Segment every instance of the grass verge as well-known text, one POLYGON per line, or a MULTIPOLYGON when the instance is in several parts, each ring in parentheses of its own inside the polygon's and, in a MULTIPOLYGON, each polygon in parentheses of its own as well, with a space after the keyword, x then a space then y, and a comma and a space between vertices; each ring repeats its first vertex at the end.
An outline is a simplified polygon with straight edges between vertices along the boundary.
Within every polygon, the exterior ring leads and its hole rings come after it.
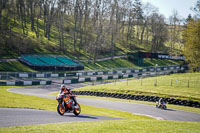
POLYGON ((135 133, 199 133, 200 131, 200 123, 198 122, 189 122, 169 121, 159 121, 153 120, 149 121, 149 120, 144 121, 124 120, 118 120, 116 121, 107 121, 87 122, 68 123, 52 124, 39 125, 27 126, 14 127, 4 128, 0 128, 0 132, 9 132, 13 133, 18 132, 59 132, 63 133, 66 132, 87 133, 126 133, 130 132, 135 133))
POLYGON ((130 94, 143 95, 158 96, 170 98, 174 98, 188 100, 192 100, 200 102, 200 83, 199 85, 200 77, 200 73, 186 73, 182 74, 176 74, 164 76, 155 77, 151 77, 137 80, 128 80, 123 82, 119 82, 107 84, 98 85, 94 86, 88 86, 76 89, 75 91, 89 91, 102 92, 117 93, 130 94))

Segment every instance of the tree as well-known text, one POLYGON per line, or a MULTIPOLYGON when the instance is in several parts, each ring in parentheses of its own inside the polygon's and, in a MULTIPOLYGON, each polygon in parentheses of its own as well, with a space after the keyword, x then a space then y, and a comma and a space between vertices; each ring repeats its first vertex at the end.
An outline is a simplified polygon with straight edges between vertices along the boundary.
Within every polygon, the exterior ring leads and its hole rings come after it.
MULTIPOLYGON (((200 68, 200 19, 197 18, 196 20, 192 18, 191 18, 187 21, 188 23, 185 30, 184 31, 183 37, 185 42, 184 44, 185 46, 184 50, 184 54, 191 67, 193 71, 198 70, 195 68, 200 68)), ((195 7, 193 8, 194 12, 195 10, 196 16, 200 17, 200 0, 198 0, 195 7)))
POLYGON ((55 5, 57 1, 58 0, 44 0, 42 1, 43 9, 43 14, 45 26, 44 27, 44 32, 46 39, 47 37, 49 41, 50 39, 50 37, 51 27, 53 23, 53 20, 56 18, 54 18, 56 10, 55 9, 55 5))
POLYGON ((199 19, 200 17, 200 0, 197 0, 195 7, 191 9, 196 13, 196 15, 199 19))
POLYGON ((159 13, 154 13, 153 15, 152 13, 151 22, 151 27, 152 39, 151 52, 156 52, 162 47, 163 47, 165 41, 167 40, 168 32, 165 22, 164 16, 157 14, 159 13))
POLYGON ((200 20, 190 20, 188 24, 187 23, 187 27, 184 31, 184 37, 183 35, 184 39, 185 43, 184 43, 185 45, 184 54, 187 60, 190 64, 191 68, 196 69, 194 68, 200 67, 200 20))
POLYGON ((176 43, 180 44, 181 36, 181 30, 182 30, 181 26, 181 22, 182 22, 181 18, 176 10, 174 10, 173 13, 169 18, 170 26, 169 31, 170 47, 171 48, 170 51, 172 52, 174 48, 176 43))
POLYGON ((6 4, 8 0, 0 0, 0 31, 2 26, 3 28, 1 21, 2 23, 2 18, 1 20, 2 16, 2 13, 3 9, 7 8, 6 7, 6 4))
POLYGON ((158 9, 149 3, 147 3, 147 4, 143 6, 143 11, 144 11, 142 15, 143 17, 142 26, 142 30, 140 38, 140 42, 142 45, 145 31, 146 29, 146 36, 147 36, 146 40, 147 42, 149 37, 148 33, 149 35, 149 29, 150 19, 152 14, 158 12, 158 9))

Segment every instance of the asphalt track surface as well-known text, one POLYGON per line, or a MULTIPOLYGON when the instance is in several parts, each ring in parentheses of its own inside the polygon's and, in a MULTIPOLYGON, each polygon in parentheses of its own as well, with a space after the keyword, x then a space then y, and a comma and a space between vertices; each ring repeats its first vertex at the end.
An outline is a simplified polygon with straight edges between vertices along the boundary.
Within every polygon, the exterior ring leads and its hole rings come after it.
POLYGON ((78 116, 73 115, 73 113, 67 113, 63 116, 60 116, 57 112, 53 111, 40 110, 34 109, 28 109, 10 108, 0 108, 0 127, 20 126, 27 125, 33 125, 42 124, 55 123, 74 122, 92 121, 109 120, 120 120, 117 118, 106 117, 102 116, 90 115, 81 114, 78 116))
MULTIPOLYGON (((80 114, 80 116, 76 117, 71 113, 66 113, 65 116, 61 116, 55 111, 51 111, 31 109, 27 109, 5 108, 0 108, 0 127, 18 126, 25 125, 30 125, 43 124, 52 123, 73 122, 88 121, 111 120, 118 120, 118 118, 107 117, 90 115, 80 114)), ((200 114, 184 111, 172 109, 164 110, 159 109, 155 108, 155 106, 140 104, 115 101, 110 101, 97 99, 83 98, 77 98, 79 103, 81 104, 88 105, 105 108, 123 111, 125 112, 129 112, 135 114, 139 114, 153 117, 154 118, 161 120, 165 120, 186 121, 200 121, 200 114)), ((8 91, 16 93, 30 95, 47 98, 51 99, 55 99, 55 95, 48 95, 48 93, 56 92, 59 91, 60 82, 58 81, 54 81, 52 85, 17 88, 9 89, 8 91)), ((80 83, 78 84, 72 84, 67 86, 73 89, 73 88, 77 88, 89 85, 91 85, 91 83, 80 83)), ((96 84, 100 84, 102 83, 98 83, 96 84)))

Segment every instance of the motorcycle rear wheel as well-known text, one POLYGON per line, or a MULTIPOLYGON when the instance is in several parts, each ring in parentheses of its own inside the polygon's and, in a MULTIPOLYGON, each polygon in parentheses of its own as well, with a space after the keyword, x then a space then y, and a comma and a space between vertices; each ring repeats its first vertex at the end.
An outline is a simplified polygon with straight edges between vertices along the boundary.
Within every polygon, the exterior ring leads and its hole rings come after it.
POLYGON ((81 108, 79 104, 78 103, 75 107, 73 112, 75 116, 78 116, 80 114, 81 110, 81 108), (79 107, 76 107, 77 106, 79 107))
POLYGON ((60 103, 57 105, 57 111, 60 115, 64 115, 65 111, 65 107, 60 103))

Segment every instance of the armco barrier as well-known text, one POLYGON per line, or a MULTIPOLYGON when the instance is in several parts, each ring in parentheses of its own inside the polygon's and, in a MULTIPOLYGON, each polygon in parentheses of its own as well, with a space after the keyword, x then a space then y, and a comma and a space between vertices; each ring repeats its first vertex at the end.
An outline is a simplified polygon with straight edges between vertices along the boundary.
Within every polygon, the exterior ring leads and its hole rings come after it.
POLYGON ((78 72, 62 73, 44 73, 20 72, 0 72, 0 80, 7 80, 11 78, 11 77, 20 78, 48 78, 67 77, 71 77, 75 76, 79 77, 84 76, 89 76, 106 75, 124 74, 136 73, 147 72, 157 72, 171 70, 176 70, 183 71, 188 70, 188 66, 183 66, 176 65, 172 66, 168 66, 152 67, 148 67, 141 69, 128 68, 124 68, 113 70, 100 70, 95 72, 91 71, 82 71, 78 72))
MULTIPOLYGON (((154 102, 158 101, 161 97, 155 96, 136 95, 127 94, 115 93, 100 92, 86 91, 72 91, 73 94, 78 95, 83 95, 94 96, 105 97, 118 98, 123 99, 134 100, 145 101, 154 102)), ((186 106, 200 108, 200 102, 187 100, 183 100, 172 98, 162 98, 169 104, 179 105, 186 106)))
POLYGON ((63 84, 72 84, 85 82, 96 81, 108 80, 115 79, 121 79, 128 78, 137 77, 135 78, 142 77, 153 76, 160 75, 164 75, 172 73, 176 73, 179 72, 175 69, 176 70, 169 70, 171 71, 165 70, 167 71, 153 72, 141 72, 137 71, 137 73, 121 74, 121 73, 113 75, 105 75, 97 76, 83 77, 77 78, 65 79, 63 80, 63 84))
POLYGON ((41 80, 43 81, 39 80, 32 80, 34 81, 28 80, 30 81, 0 81, 0 86, 22 86, 37 85, 50 85, 51 83, 51 81, 47 81, 41 80))

